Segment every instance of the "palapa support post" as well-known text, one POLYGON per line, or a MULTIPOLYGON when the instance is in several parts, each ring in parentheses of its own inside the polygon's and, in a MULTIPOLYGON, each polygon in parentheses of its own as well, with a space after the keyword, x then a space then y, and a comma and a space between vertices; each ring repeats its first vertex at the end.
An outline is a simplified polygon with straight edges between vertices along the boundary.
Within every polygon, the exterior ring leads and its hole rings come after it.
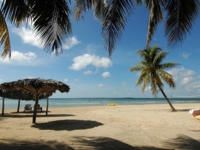
POLYGON ((20 104, 20 99, 18 99, 18 106, 17 111, 19 114, 20 104))
POLYGON ((2 97, 2 116, 4 116, 4 99, 6 98, 2 97))
POLYGON ((49 104, 48 97, 45 99, 47 100, 46 109, 46 115, 48 115, 48 108, 49 104))
POLYGON ((39 98, 38 90, 36 93, 36 97, 34 109, 33 119, 32 123, 36 123, 37 110, 39 98))

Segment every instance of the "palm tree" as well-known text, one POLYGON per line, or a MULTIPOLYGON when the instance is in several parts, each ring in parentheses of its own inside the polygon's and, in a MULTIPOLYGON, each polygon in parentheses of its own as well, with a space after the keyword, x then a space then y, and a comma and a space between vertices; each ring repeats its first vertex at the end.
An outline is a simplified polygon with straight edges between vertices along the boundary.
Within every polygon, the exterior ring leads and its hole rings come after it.
POLYGON ((199 15, 200 5, 200 0, 134 0, 136 1, 130 0, 75 0, 76 4, 74 9, 75 15, 75 19, 77 20, 84 17, 84 13, 90 9, 94 9, 94 15, 101 20, 102 24, 102 35, 104 42, 105 47, 108 51, 110 57, 114 49, 117 41, 122 37, 122 31, 125 27, 126 22, 127 22, 130 15, 133 12, 134 6, 144 4, 150 12, 149 20, 148 24, 147 43, 147 47, 149 46, 152 37, 157 26, 160 21, 165 20, 165 35, 168 41, 168 45, 172 47, 181 43, 186 37, 186 36, 190 31, 194 22, 199 15), (167 15, 164 17, 163 13, 167 15))
POLYGON ((167 63, 162 63, 163 59, 167 56, 168 53, 164 51, 159 47, 157 46, 152 46, 154 47, 150 47, 143 50, 138 50, 137 52, 140 56, 142 60, 135 66, 130 69, 131 72, 136 71, 141 71, 140 77, 138 79, 136 83, 136 86, 142 84, 142 92, 144 92, 147 85, 148 84, 152 85, 151 86, 151 90, 153 95, 156 97, 156 96, 160 90, 161 92, 167 101, 170 106, 172 111, 176 111, 176 110, 173 106, 170 101, 167 97, 163 90, 163 88, 164 84, 163 84, 162 80, 166 83, 171 87, 173 88, 175 87, 175 83, 172 76, 167 72, 163 70, 166 69, 171 68, 176 66, 179 64, 171 62, 167 63))
POLYGON ((44 48, 52 52, 56 52, 57 55, 60 49, 62 52, 62 41, 65 36, 70 34, 72 29, 71 30, 71 25, 69 17, 70 13, 69 4, 71 0, 3 0, 1 4, 0 13, 0 45, 4 45, 4 49, 1 57, 6 57, 9 53, 9 58, 11 55, 11 44, 9 36, 9 31, 7 25, 8 21, 16 27, 20 27, 23 23, 27 23, 31 21, 35 32, 37 36, 40 36, 41 40, 41 44, 43 44, 44 48))

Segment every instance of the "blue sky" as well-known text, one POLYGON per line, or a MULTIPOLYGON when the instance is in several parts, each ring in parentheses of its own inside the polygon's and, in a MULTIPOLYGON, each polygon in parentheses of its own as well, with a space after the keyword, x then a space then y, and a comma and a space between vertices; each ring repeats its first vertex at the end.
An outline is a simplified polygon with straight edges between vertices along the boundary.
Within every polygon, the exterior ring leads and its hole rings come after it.
MULTIPOLYGON (((58 80, 67 84, 71 88, 69 93, 63 93, 57 92, 51 97, 67 98, 98 97, 153 97, 149 85, 143 94, 141 90, 141 86, 134 87, 140 73, 127 71, 141 60, 135 51, 145 48, 147 29, 147 25, 149 14, 147 10, 143 7, 135 7, 135 8, 127 24, 120 40, 117 44, 111 58, 108 57, 108 53, 104 48, 101 33, 101 23, 94 19, 92 10, 85 14, 85 20, 74 21, 72 16, 72 22, 73 34, 68 37, 63 45, 64 52, 57 56, 46 51, 42 47, 37 37, 36 39, 29 25, 28 28, 23 27, 15 28, 9 24, 9 28, 11 37, 12 51, 12 55, 11 59, 0 59, 0 83, 18 80, 18 79, 31 78, 41 78, 58 80)), ((200 67, 199 65, 200 47, 199 43, 200 41, 198 25, 200 23, 200 19, 198 19, 193 27, 190 35, 187 35, 187 37, 181 45, 172 49, 167 46, 165 37, 164 36, 163 24, 159 24, 152 41, 151 46, 158 45, 164 50, 170 52, 165 62, 174 62, 181 64, 174 69, 166 70, 173 75, 176 83, 176 89, 170 89, 166 84, 163 89, 168 97, 179 97, 196 96, 200 95, 200 67)), ((163 97, 160 93, 157 97, 163 97)), ((1 54, 3 49, 2 47, 1 47, 1 54)))

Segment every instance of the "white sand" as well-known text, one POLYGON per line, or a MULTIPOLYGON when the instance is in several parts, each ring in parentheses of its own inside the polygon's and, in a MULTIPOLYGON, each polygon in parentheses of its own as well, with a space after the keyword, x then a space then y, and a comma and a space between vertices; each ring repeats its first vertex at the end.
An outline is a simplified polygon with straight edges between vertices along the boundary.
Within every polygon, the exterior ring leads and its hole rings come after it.
POLYGON ((15 149, 29 149, 27 150, 36 149, 38 150, 43 149, 59 149, 92 150, 139 150, 148 149, 146 150, 173 149, 196 150, 200 149, 200 121, 195 119, 192 115, 188 113, 189 109, 196 108, 200 108, 200 104, 174 104, 174 106, 179 112, 171 112, 168 104, 159 104, 154 105, 142 105, 120 106, 108 106, 65 108, 49 108, 50 111, 48 116, 43 113, 38 113, 37 120, 36 119, 37 124, 32 124, 32 113, 12 113, 17 111, 5 109, 5 116, 0 118, 0 150, 15 149))

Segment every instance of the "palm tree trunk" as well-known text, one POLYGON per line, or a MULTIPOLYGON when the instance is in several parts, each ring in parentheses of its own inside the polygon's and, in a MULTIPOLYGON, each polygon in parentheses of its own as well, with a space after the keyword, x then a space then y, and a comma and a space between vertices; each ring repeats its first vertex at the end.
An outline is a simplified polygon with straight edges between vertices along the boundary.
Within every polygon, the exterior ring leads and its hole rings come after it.
POLYGON ((177 111, 173 106, 170 101, 167 97, 164 92, 160 86, 158 86, 163 95, 167 101, 170 106, 170 107, 172 111, 173 112, 177 112, 177 111))

